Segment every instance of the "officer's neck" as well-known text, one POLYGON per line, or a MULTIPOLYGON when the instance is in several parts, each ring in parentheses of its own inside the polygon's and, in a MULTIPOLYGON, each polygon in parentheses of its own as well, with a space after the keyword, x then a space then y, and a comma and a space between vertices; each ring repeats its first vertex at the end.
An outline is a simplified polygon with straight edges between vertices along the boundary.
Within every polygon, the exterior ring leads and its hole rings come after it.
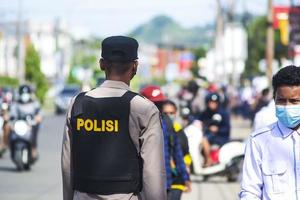
POLYGON ((106 80, 116 81, 120 81, 123 82, 129 86, 130 86, 130 78, 126 76, 124 76, 109 74, 111 75, 106 75, 106 80))

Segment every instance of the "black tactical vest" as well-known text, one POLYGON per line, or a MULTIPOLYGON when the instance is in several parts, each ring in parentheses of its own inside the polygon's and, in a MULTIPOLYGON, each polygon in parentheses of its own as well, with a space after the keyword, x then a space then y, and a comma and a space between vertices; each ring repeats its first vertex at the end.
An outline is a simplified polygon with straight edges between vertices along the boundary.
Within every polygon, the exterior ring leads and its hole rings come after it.
POLYGON ((88 96, 84 96, 84 93, 79 94, 75 100, 72 110, 71 116, 72 138, 72 155, 73 177, 73 189, 87 193, 104 195, 122 193, 137 193, 141 191, 142 187, 142 161, 130 136, 129 127, 130 101, 138 94, 128 91, 121 97, 95 98, 88 96))

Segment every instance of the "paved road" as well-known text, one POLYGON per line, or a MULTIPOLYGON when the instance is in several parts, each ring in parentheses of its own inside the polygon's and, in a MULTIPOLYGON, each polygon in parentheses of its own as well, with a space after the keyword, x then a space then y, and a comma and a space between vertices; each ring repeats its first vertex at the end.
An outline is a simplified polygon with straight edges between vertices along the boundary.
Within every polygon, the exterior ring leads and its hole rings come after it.
POLYGON ((64 118, 65 117, 61 116, 59 117, 46 117, 44 122, 41 128, 39 141, 40 153, 40 158, 30 172, 17 172, 14 165, 11 161, 8 152, 5 154, 4 158, 0 159, 0 200, 58 200, 62 199, 61 179, 60 170, 60 156, 64 118))
MULTIPOLYGON (((47 116, 41 128, 39 141, 40 153, 40 158, 30 172, 17 172, 14 165, 10 160, 8 152, 5 154, 4 158, 0 159, 0 200, 58 200, 62 199, 61 179, 60 168, 60 156, 62 136, 64 120, 64 116, 47 116)), ((204 183, 202 182, 200 177, 193 177, 193 192, 183 196, 183 200, 203 200, 207 199, 214 200, 232 200, 237 199, 237 195, 239 188, 238 183, 228 183, 221 177, 215 177, 204 183)), ((249 124, 239 121, 234 123, 233 136, 236 137, 245 137, 249 132, 249 124)))

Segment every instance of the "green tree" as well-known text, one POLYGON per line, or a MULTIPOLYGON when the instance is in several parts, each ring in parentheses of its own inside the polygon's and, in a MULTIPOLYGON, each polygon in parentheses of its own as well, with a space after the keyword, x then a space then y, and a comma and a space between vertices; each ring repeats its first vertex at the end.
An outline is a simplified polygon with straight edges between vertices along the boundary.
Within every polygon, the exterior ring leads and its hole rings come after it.
MULTIPOLYGON (((259 64, 258 64, 260 60, 265 58, 266 44, 267 23, 267 19, 265 16, 261 16, 256 18, 251 22, 247 25, 248 39, 248 58, 246 62, 246 67, 244 73, 244 77, 249 77, 261 74, 263 73, 259 71, 259 64)), ((282 44, 280 40, 280 34, 279 30, 275 30, 274 39, 274 56, 279 62, 281 57, 287 57, 288 51, 288 47, 282 44)))
POLYGON ((72 58, 72 66, 68 77, 67 82, 73 84, 79 84, 82 82, 76 78, 74 75, 73 70, 79 67, 80 67, 93 70, 93 77, 91 81, 90 79, 90 85, 95 85, 96 83, 97 78, 102 77, 104 76, 102 71, 101 73, 98 62, 99 52, 101 41, 101 39, 97 38, 91 38, 93 39, 85 40, 80 40, 75 42, 72 58))
POLYGON ((13 78, 6 76, 0 76, 0 87, 11 87, 15 88, 18 87, 19 83, 19 80, 17 78, 13 78))
POLYGON ((48 89, 48 84, 47 80, 45 76, 41 71, 40 66, 40 57, 38 53, 32 44, 31 44, 27 47, 26 51, 25 60, 25 79, 36 86, 36 95, 41 102, 42 103, 44 103, 44 99, 47 91, 48 89))

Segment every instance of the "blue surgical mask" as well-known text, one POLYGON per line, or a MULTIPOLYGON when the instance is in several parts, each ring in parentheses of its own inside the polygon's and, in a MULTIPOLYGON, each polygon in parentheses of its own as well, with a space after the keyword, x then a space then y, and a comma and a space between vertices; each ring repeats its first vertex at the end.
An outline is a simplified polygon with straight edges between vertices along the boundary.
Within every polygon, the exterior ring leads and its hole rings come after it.
POLYGON ((289 106, 276 105, 276 115, 280 122, 286 126, 286 127, 290 128, 294 128, 298 125, 300 124, 300 105, 287 105, 289 106))
POLYGON ((169 117, 172 121, 173 123, 175 121, 176 115, 177 114, 168 114, 169 117))

